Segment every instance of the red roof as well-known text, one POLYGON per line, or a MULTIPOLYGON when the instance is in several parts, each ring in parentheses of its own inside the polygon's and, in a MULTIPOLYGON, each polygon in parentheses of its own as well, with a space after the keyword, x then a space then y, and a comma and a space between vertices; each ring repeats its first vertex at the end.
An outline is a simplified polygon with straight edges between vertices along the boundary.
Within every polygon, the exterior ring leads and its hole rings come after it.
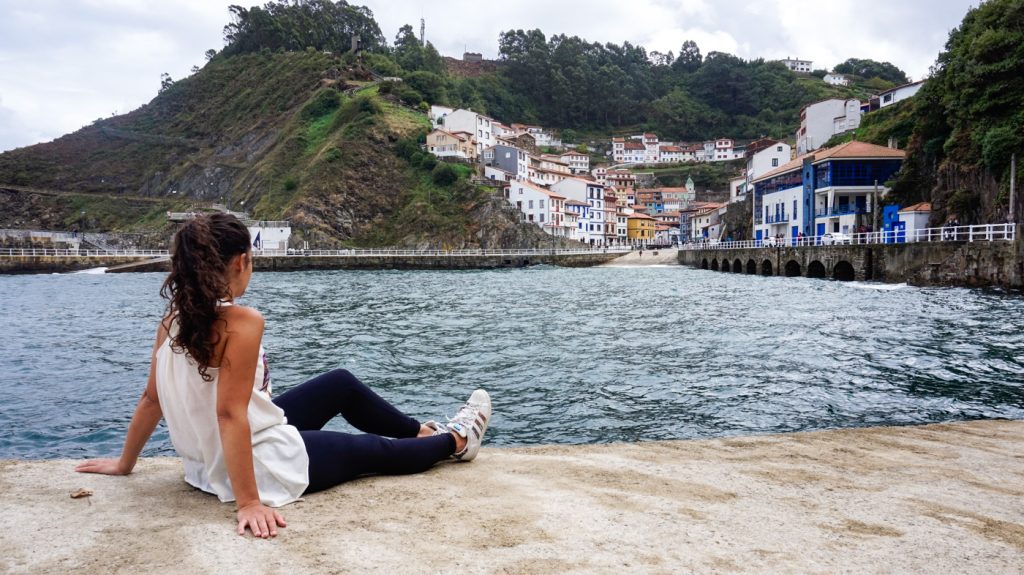
POLYGON ((932 204, 925 202, 915 204, 903 209, 899 210, 900 213, 909 212, 930 213, 932 210, 932 204))
POLYGON ((625 150, 647 150, 643 143, 632 141, 625 143, 625 150))

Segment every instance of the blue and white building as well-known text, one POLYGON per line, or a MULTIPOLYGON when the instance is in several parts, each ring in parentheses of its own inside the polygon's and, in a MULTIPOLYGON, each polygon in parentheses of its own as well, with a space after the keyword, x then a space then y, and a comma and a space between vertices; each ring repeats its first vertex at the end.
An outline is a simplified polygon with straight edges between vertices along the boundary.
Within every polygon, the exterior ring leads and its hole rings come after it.
POLYGON ((754 240, 780 236, 791 240, 801 234, 806 237, 838 232, 852 234, 872 229, 879 200, 889 191, 884 185, 900 170, 906 152, 881 146, 853 141, 835 147, 802 156, 754 180, 754 240))

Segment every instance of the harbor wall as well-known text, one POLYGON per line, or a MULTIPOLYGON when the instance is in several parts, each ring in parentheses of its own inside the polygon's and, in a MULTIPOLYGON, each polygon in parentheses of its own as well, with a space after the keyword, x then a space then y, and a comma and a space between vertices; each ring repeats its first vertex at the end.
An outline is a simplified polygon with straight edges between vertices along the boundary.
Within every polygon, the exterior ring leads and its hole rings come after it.
POLYGON ((846 245, 756 248, 721 250, 708 249, 679 251, 679 264, 702 269, 752 275, 813 277, 863 281, 869 280, 925 286, 995 287, 1017 290, 1024 290, 1024 244, 1019 229, 1015 241, 996 241, 915 243, 876 245, 846 245))
MULTIPOLYGON (((401 269, 405 270, 428 269, 450 270, 455 269, 490 269, 533 266, 545 264, 566 267, 592 267, 608 262, 622 255, 621 253, 605 253, 596 251, 592 253, 572 254, 481 255, 435 255, 427 256, 405 255, 301 256, 257 256, 253 265, 256 271, 293 271, 349 269, 401 269)), ((127 256, 55 256, 36 255, 32 256, 0 256, 0 274, 67 273, 106 266, 108 273, 147 272, 168 271, 169 262, 166 257, 162 258, 127 256)))

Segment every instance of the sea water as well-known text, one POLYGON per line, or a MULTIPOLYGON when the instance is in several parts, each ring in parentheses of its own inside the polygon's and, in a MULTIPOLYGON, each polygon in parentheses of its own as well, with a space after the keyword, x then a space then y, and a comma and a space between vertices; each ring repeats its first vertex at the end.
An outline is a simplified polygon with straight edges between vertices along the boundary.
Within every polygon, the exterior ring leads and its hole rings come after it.
MULTIPOLYGON (((498 271, 329 271, 256 274, 241 303, 259 308, 266 320, 265 344, 276 394, 332 368, 346 368, 412 416, 425 420, 451 416, 474 388, 489 389, 495 408, 487 445, 573 444, 695 438, 864 426, 916 424, 986 418, 1024 419, 1024 298, 995 292, 728 274, 677 267, 571 269, 541 267, 498 271)), ((0 275, 0 459, 117 455, 132 411, 145 385, 156 327, 166 305, 158 294, 164 274, 0 275)), ((145 456, 174 453, 162 424, 146 447, 145 456)), ((339 419, 328 428, 352 431, 339 419)))

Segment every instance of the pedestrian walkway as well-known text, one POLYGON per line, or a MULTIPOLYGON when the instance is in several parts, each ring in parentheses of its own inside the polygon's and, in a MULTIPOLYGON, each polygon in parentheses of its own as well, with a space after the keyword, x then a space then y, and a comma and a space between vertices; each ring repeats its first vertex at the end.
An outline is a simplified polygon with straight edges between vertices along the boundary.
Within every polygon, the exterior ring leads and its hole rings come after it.
POLYGON ((667 265, 678 265, 678 248, 668 248, 669 249, 646 250, 635 250, 630 252, 603 265, 602 267, 629 267, 644 266, 667 265))

